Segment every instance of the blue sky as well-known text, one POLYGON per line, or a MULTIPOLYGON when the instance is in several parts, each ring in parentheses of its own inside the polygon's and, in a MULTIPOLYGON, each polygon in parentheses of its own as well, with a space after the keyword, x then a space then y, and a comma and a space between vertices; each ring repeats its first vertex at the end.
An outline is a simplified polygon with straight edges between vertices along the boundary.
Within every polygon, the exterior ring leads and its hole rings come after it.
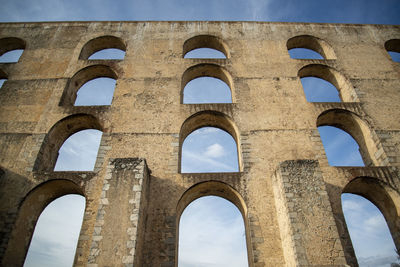
MULTIPOLYGON (((201 1, 181 0, 118 1, 114 0, 71 0, 67 1, 55 0, 0 0, 0 22, 101 20, 222 20, 308 22, 388 24, 400 24, 400 4, 398 0, 341 0, 337 1, 317 0, 307 1, 285 0, 205 0, 201 1)), ((347 193, 343 198, 343 205, 350 232, 365 234, 361 236, 378 239, 352 239, 361 266, 387 266, 394 261, 394 253, 388 237, 387 227, 379 213, 372 204, 347 193), (375 243, 377 247, 364 247, 375 243)), ((230 240, 226 238, 240 232, 243 222, 235 206, 215 198, 209 197, 194 202, 186 208, 182 218, 183 225, 181 231, 192 233, 199 228, 212 231, 225 229, 230 233, 219 238, 219 247, 234 243, 240 245, 223 256, 218 254, 207 259, 207 266, 211 266, 212 261, 217 266, 228 266, 229 259, 243 254, 243 234, 236 234, 236 239, 230 240), (209 218, 205 225, 199 225, 205 217, 209 218), (220 211, 210 210, 210 206, 220 211), (214 229, 208 226, 215 224, 214 229)), ((72 221, 79 233, 79 228, 84 200, 71 196, 58 199, 57 207, 49 206, 49 215, 44 216, 42 230, 37 228, 32 248, 25 266, 47 266, 42 262, 48 260, 49 253, 58 254, 56 266, 70 266, 71 259, 65 259, 66 250, 73 256, 75 246, 72 235, 63 233, 52 241, 49 237, 56 237, 58 232, 62 231, 51 228, 57 218, 61 221, 72 221)), ((207 128, 191 134, 185 142, 186 147, 183 153, 190 156, 184 166, 189 171, 210 171, 210 169, 199 169, 203 166, 219 171, 233 171, 238 168, 232 164, 238 157, 227 160, 227 155, 234 155, 235 147, 230 144, 231 137, 212 128, 207 128), (207 162, 197 167, 194 162, 200 158, 207 162)), ((90 148, 96 148, 102 133, 90 132, 76 134, 65 143, 60 154, 66 153, 66 158, 57 162, 57 170, 73 168, 77 170, 91 169, 94 163, 80 161, 78 149, 83 149, 91 155, 95 154, 90 148)), ((321 138, 327 152, 330 165, 362 165, 355 152, 347 153, 345 148, 357 145, 348 141, 346 134, 327 128, 320 128, 321 138), (344 150, 344 155, 334 154, 344 150), (337 148, 332 150, 328 147, 337 148)), ((180 267, 201 266, 202 260, 191 254, 194 250, 203 251, 209 243, 204 244, 202 234, 187 242, 183 233, 180 250, 181 259, 180 267)), ((314 81, 301 80, 304 87, 317 88, 325 92, 323 88, 316 85, 314 81)), ((193 88, 208 88, 211 86, 201 82, 193 88)), ((235 262, 241 262, 241 266, 246 266, 243 257, 235 262)), ((203 90, 205 96, 209 96, 209 91, 203 90)), ((222 92, 225 85, 219 83, 222 92)), ((86 103, 87 99, 83 98, 82 103, 86 103)), ((189 89, 186 93, 190 96, 189 89)), ((225 99, 217 102, 228 101, 225 99)))
POLYGON ((148 1, 130 0, 121 1, 105 0, 72 0, 68 1, 54 0, 50 1, 44 0, 19 0, 13 1, 1 0, 0 20, 8 22, 13 21, 53 21, 84 20, 240 20, 308 22, 349 23, 392 24, 400 24, 400 8, 397 0, 352 0, 348 1, 342 0, 335 1, 319 0, 298 1, 294 0, 281 1, 271 0, 205 0, 201 1, 193 0, 152 0, 148 1))
POLYGON ((183 144, 182 149, 182 167, 181 172, 184 173, 213 172, 237 172, 239 169, 238 164, 237 149, 235 141, 231 135, 224 131, 213 127, 205 127, 197 130, 188 135, 183 144))

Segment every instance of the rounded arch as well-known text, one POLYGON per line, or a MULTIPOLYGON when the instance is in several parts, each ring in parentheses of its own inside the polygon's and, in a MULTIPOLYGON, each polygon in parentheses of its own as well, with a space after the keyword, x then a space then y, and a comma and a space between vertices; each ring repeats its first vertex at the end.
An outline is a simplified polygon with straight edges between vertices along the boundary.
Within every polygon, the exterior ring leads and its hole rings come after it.
POLYGON ((387 223, 393 238, 397 250, 400 250, 400 195, 396 190, 389 186, 384 182, 378 179, 370 177, 357 177, 353 179, 343 188, 342 193, 350 193, 362 196, 372 202, 382 213, 387 223))
POLYGON ((321 113, 317 119, 317 127, 324 126, 332 126, 340 129, 346 132, 352 136, 354 140, 358 143, 360 149, 360 153, 363 159, 365 166, 376 166, 380 165, 378 161, 375 156, 375 154, 378 150, 374 141, 372 137, 372 133, 370 128, 367 123, 363 120, 356 114, 347 110, 341 109, 331 109, 321 113))
POLYGON ((62 119, 55 124, 49 131, 43 141, 36 160, 35 162, 34 169, 36 171, 51 171, 53 170, 58 156, 58 152, 61 146, 67 138, 73 134, 82 130, 91 129, 95 129, 103 132, 103 128, 98 119, 91 115, 87 114, 75 114, 62 119))
POLYGON ((70 79, 67 84, 62 97, 61 96, 60 105, 74 105, 77 96, 77 92, 82 85, 91 80, 98 78, 110 78, 115 80, 118 78, 116 72, 110 67, 106 65, 102 65, 94 65, 86 67, 80 70, 74 75, 70 79))
POLYGON ((353 102, 357 101, 357 97, 354 89, 350 82, 339 72, 333 68, 325 65, 319 64, 312 64, 302 67, 298 72, 298 78, 311 77, 316 77, 327 81, 334 85, 338 90, 341 97, 342 101, 347 102, 353 102))
MULTIPOLYGON (((249 229, 249 224, 247 218, 248 215, 247 210, 247 206, 242 196, 231 186, 223 182, 211 180, 199 183, 192 186, 184 192, 178 202, 177 207, 176 240, 180 240, 179 239, 179 228, 180 218, 185 208, 193 201, 201 197, 208 196, 217 196, 225 199, 231 202, 238 208, 242 215, 244 221, 246 236, 247 251, 248 257, 249 266, 252 266, 251 261, 251 243, 249 229)), ((178 241, 177 241, 175 251, 175 259, 176 265, 178 262, 178 241)))
POLYGON ((226 83, 229 87, 231 91, 232 101, 234 103, 233 85, 233 81, 232 77, 227 70, 220 66, 215 64, 199 64, 189 68, 184 72, 182 76, 181 87, 181 103, 183 103, 184 93, 185 86, 192 80, 201 77, 211 77, 219 79, 226 83))
POLYGON ((23 40, 19 38, 15 37, 8 37, 0 39, 0 56, 7 52, 14 50, 22 49, 23 51, 26 47, 26 42, 23 40))
POLYGON ((183 57, 189 52, 195 49, 202 48, 209 48, 217 50, 221 52, 225 55, 226 59, 230 57, 230 55, 228 47, 222 39, 218 37, 210 35, 197 35, 185 41, 183 45, 183 50, 182 57, 183 57))
POLYGON ((56 179, 45 182, 35 187, 24 197, 20 203, 17 217, 11 237, 5 254, 3 263, 6 266, 22 266, 24 262, 38 218, 47 205, 54 200, 62 196, 69 194, 77 194, 85 197, 83 189, 73 182, 69 180, 61 179, 56 179))
POLYGON ((178 202, 177 209, 177 217, 178 223, 182 213, 187 206, 193 201, 201 197, 206 196, 218 196, 228 200, 234 204, 238 208, 242 214, 244 219, 247 218, 247 207, 244 200, 238 192, 233 188, 229 185, 223 182, 217 181, 206 181, 194 185, 185 191, 178 202))
POLYGON ((81 52, 79 56, 79 59, 87 60, 90 56, 99 51, 105 49, 111 48, 120 49, 118 50, 126 51, 126 45, 125 43, 121 38, 113 36, 108 35, 106 36, 102 36, 92 39, 85 44, 82 48, 81 52))
POLYGON ((229 133, 235 140, 238 144, 239 138, 239 132, 237 127, 231 118, 223 113, 216 111, 201 111, 191 116, 185 120, 181 127, 180 134, 180 143, 182 144, 185 138, 192 132, 200 128, 205 127, 214 127, 219 128, 229 133))
POLYGON ((386 41, 384 45, 385 49, 389 52, 389 51, 394 52, 400 53, 400 39, 392 39, 387 41, 386 41))
POLYGON ((198 129, 204 127, 213 127, 218 128, 225 131, 231 135, 235 141, 237 146, 239 171, 242 171, 242 160, 240 146, 240 140, 239 138, 240 134, 238 128, 232 119, 228 116, 223 113, 216 111, 201 111, 191 116, 185 120, 181 127, 179 138, 179 172, 181 172, 181 168, 182 146, 184 141, 189 134, 198 129))
POLYGON ((384 45, 387 52, 393 62, 399 63, 400 61, 400 39, 393 39, 386 41, 384 45))
POLYGON ((287 42, 287 48, 288 50, 296 48, 304 48, 312 50, 320 54, 325 59, 336 59, 336 57, 333 49, 328 43, 321 39, 310 35, 300 35, 290 38, 287 42))

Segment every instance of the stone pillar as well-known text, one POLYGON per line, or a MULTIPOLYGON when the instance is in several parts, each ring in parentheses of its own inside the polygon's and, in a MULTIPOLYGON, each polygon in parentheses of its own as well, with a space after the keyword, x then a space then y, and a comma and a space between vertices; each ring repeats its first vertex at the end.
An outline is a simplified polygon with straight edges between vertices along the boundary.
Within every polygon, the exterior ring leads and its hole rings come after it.
POLYGON ((146 165, 144 159, 132 158, 119 158, 117 159, 110 159, 103 185, 102 194, 100 200, 92 239, 92 243, 88 260, 88 267, 112 266, 122 266, 127 267, 142 266, 141 252, 143 244, 144 224, 144 214, 146 210, 147 203, 146 198, 148 183, 148 174, 146 165))
POLYGON ((294 160, 292 161, 286 161, 280 164, 273 177, 273 187, 282 243, 286 264, 286 266, 345 266, 346 263, 343 250, 327 193, 325 184, 317 161, 311 160, 294 160))

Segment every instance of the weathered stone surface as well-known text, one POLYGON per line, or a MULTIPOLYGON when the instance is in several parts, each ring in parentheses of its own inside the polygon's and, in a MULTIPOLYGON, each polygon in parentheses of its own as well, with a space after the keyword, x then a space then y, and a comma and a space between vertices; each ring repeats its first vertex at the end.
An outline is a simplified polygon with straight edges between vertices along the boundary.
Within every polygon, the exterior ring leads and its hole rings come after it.
POLYGON ((340 196, 343 191, 366 196, 379 207, 385 216, 396 245, 400 249, 399 189, 400 145, 400 65, 391 60, 385 48, 400 52, 393 39, 400 39, 400 26, 331 24, 234 22, 56 22, 52 23, 0 23, 0 50, 26 47, 18 63, 0 63, 0 78, 8 78, 0 90, 0 261, 3 266, 22 266, 37 219, 44 207, 55 198, 72 193, 84 195, 87 203, 74 266, 176 266, 179 218, 184 208, 196 198, 207 195, 218 195, 234 203, 242 213, 246 228, 246 239, 250 266, 340 266, 357 264, 342 212, 340 196), (239 173, 180 174, 180 150, 185 137, 194 130, 204 126, 220 127, 230 133, 238 143, 239 173), (88 128, 101 130, 103 135, 94 172, 53 172, 59 146, 73 133, 88 128), (367 167, 347 168, 329 166, 316 126, 331 125, 347 131, 359 143, 361 154, 367 167), (192 79, 204 75, 220 78, 231 87, 232 103, 182 104, 182 87, 192 79), (116 78, 117 82, 111 106, 72 106, 79 86, 87 80, 101 76, 116 78), (328 80, 338 87, 342 103, 310 103, 305 100, 300 77, 317 76, 328 80), (226 59, 183 59, 185 52, 201 46, 215 48, 227 55, 226 59), (90 53, 109 46, 127 51, 124 60, 87 60, 90 53), (287 48, 302 47, 314 49, 324 56, 323 60, 291 59, 287 48))

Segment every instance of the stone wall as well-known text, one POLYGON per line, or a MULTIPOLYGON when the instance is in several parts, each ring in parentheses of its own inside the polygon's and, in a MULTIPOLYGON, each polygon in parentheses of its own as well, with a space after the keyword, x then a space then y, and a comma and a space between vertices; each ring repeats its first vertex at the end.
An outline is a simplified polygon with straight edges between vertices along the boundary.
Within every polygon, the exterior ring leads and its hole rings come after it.
POLYGON ((0 47, 25 47, 18 63, 0 63, 0 76, 7 78, 0 91, 0 256, 2 266, 22 266, 37 218, 45 206, 55 198, 70 193, 82 194, 86 199, 86 208, 75 260, 75 266, 177 266, 179 219, 183 208, 193 200, 190 196, 219 195, 239 206, 245 223, 249 266, 358 266, 341 209, 340 195, 344 192, 359 194, 369 199, 380 208, 387 221, 396 245, 400 250, 400 202, 399 198, 400 134, 400 66, 392 61, 385 48, 385 43, 390 40, 393 48, 400 38, 400 27, 395 25, 372 25, 242 22, 45 22, 41 23, 0 23, 0 47), (216 126, 230 133, 237 143, 240 172, 234 173, 181 174, 180 169, 181 147, 185 137, 198 127, 216 126), (94 172, 54 172, 54 165, 59 148, 68 136, 84 129, 97 129, 104 132, 94 172), (317 128, 324 125, 336 126, 350 133, 359 144, 366 167, 346 168, 329 166, 317 128), (182 104, 183 86, 191 79, 204 75, 216 76, 231 85, 232 103, 182 104), (111 106, 72 106, 82 80, 101 76, 116 78, 117 82, 111 106), (320 77, 335 84, 342 99, 341 103, 311 103, 306 101, 299 78, 308 76, 320 77), (87 60, 88 54, 104 44, 127 50, 124 60, 87 60), (198 45, 207 45, 219 49, 227 55, 227 59, 188 59, 182 54, 198 45), (313 48, 325 55, 325 59, 291 59, 287 49, 298 45, 313 48))

